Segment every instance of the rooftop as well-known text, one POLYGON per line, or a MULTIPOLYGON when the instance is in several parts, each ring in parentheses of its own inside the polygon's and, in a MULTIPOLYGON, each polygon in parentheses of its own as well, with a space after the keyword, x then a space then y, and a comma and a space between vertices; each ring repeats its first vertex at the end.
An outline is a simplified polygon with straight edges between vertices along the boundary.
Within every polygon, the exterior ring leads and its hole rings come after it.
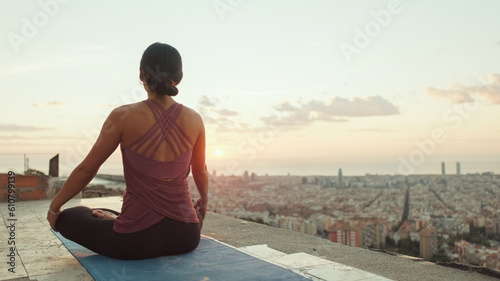
MULTIPOLYGON (((305 253, 296 255, 303 257, 304 254, 352 267, 356 270, 369 272, 379 276, 395 280, 498 280, 498 279, 473 272, 461 270, 375 251, 333 243, 328 240, 317 237, 241 220, 213 213, 208 213, 203 227, 202 234, 254 254, 268 248, 267 252, 290 254, 305 253), (260 247, 248 247, 260 244, 260 247)), ((53 235, 45 218, 50 200, 38 200, 36 201, 20 201, 15 203, 16 208, 14 217, 9 217, 8 203, 0 203, 0 212, 7 227, 12 221, 6 219, 14 218, 16 227, 14 232, 17 251, 15 274, 8 271, 9 265, 5 263, 11 247, 8 243, 8 237, 12 235, 6 228, 0 228, 0 234, 4 239, 3 245, 0 249, 0 254, 3 258, 0 274, 0 280, 41 280, 94 280, 62 244, 58 238, 53 235)), ((101 207, 119 210, 122 202, 121 197, 103 197, 99 198, 74 199, 67 203, 65 207, 84 205, 91 207, 101 207)), ((367 280, 375 280, 379 278, 371 278, 367 280)))

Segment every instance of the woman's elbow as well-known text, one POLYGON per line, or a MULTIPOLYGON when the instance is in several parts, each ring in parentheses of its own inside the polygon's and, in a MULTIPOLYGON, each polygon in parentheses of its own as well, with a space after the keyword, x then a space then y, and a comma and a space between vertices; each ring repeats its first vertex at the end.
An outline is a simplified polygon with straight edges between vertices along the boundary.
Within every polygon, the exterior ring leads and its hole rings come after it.
POLYGON ((99 169, 94 169, 86 166, 84 165, 80 165, 75 168, 74 172, 86 178, 88 178, 92 179, 97 174, 98 170, 99 169))
POLYGON ((192 173, 194 178, 195 177, 197 178, 200 177, 208 177, 208 171, 206 167, 206 166, 202 168, 201 167, 197 169, 193 167, 192 173))
POLYGON ((194 162, 191 166, 193 173, 203 173, 208 171, 207 166, 206 164, 195 164, 194 162))

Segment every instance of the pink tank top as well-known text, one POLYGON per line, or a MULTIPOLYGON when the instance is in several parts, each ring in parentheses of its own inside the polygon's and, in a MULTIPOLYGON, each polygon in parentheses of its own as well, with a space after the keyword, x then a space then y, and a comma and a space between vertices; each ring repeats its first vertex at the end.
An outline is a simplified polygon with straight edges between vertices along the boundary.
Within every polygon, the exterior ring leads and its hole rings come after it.
POLYGON ((147 132, 128 147, 121 147, 127 193, 124 197, 120 216, 116 218, 113 229, 119 233, 131 233, 145 229, 160 221, 165 217, 188 223, 198 223, 199 221, 190 196, 187 178, 190 172, 190 165, 193 145, 176 121, 183 107, 181 104, 175 103, 165 110, 162 106, 152 100, 142 101, 147 104, 155 117, 156 121, 147 132), (160 162, 152 159, 164 141, 168 144, 175 157, 174 161, 160 162))

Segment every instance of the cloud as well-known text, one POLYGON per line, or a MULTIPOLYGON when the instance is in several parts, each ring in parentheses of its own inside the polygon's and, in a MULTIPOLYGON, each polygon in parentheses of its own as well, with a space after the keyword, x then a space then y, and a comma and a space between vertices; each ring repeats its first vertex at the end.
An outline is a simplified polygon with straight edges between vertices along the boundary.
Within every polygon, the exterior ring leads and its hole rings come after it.
POLYGON ((353 132, 370 132, 387 133, 392 133, 396 131, 394 130, 378 128, 365 128, 363 129, 350 130, 353 132))
POLYGON ((235 116, 239 114, 238 112, 229 110, 227 109, 221 109, 219 110, 214 110, 219 114, 225 116, 235 116))
POLYGON ((478 98, 483 98, 489 101, 493 104, 500 104, 500 74, 490 74, 485 81, 471 86, 465 86, 458 83, 451 83, 449 89, 438 89, 431 87, 425 88, 425 93, 429 95, 436 98, 442 98, 449 99, 452 103, 459 104, 463 103, 474 102, 478 98))
POLYGON ((20 135, 15 134, 13 135, 8 135, 0 136, 0 140, 33 140, 37 141, 42 140, 49 140, 74 139, 81 139, 80 137, 70 136, 51 135, 49 136, 28 136, 24 135, 20 136, 20 135))
POLYGON ((120 106, 119 104, 99 104, 95 107, 100 108, 106 108, 104 109, 112 108, 116 108, 120 106))
POLYGON ((237 118, 239 112, 231 110, 224 108, 216 108, 216 104, 218 103, 218 98, 212 98, 212 100, 206 96, 202 96, 198 102, 199 104, 198 112, 200 113, 204 122, 207 127, 211 127, 215 132, 241 132, 249 129, 248 125, 237 118))
POLYGON ((330 104, 326 104, 318 101, 310 101, 308 109, 318 111, 332 116, 353 117, 375 116, 379 116, 399 114, 398 108, 390 102, 379 96, 373 96, 365 99, 359 98, 353 98, 350 102, 349 100, 337 97, 331 100, 330 104))
MULTIPOLYGON (((50 102, 47 102, 46 105, 48 107, 54 107, 63 106, 67 103, 63 102, 54 101, 50 102)), ((32 105, 34 107, 39 107, 40 105, 39 103, 35 102, 33 102, 32 105)))
POLYGON ((277 111, 284 111, 282 112, 291 111, 297 111, 300 109, 290 104, 290 102, 286 101, 284 102, 283 102, 279 105, 276 108, 277 111))
POLYGON ((473 93, 474 93, 490 101, 491 103, 496 104, 500 104, 500 74, 490 74, 487 79, 487 83, 483 83, 472 88, 473 93))
POLYGON ((454 85, 454 89, 448 90, 444 90, 438 89, 431 87, 427 87, 425 88, 425 92, 429 95, 436 98, 445 98, 449 99, 452 103, 458 104, 472 102, 474 101, 474 99, 469 91, 466 90, 464 86, 458 85, 454 85))
POLYGON ((272 108, 276 113, 258 118, 264 124, 249 124, 242 122, 239 112, 223 108, 217 108, 214 101, 204 95, 199 101, 199 112, 208 128, 218 132, 244 132, 252 130, 257 130, 263 126, 287 129, 292 129, 309 125, 315 122, 347 122, 349 118, 365 117, 372 116, 383 116, 399 114, 399 110, 394 104, 379 96, 375 96, 364 98, 354 98, 350 100, 338 97, 336 97, 328 101, 311 100, 307 102, 299 102, 284 101, 272 108))
POLYGON ((247 131, 251 129, 246 123, 242 122, 239 120, 234 120, 226 117, 220 116, 222 117, 217 118, 215 124, 215 131, 218 132, 242 132, 247 131))
POLYGON ((212 107, 215 106, 215 102, 218 100, 215 98, 214 97, 214 101, 212 101, 206 96, 202 96, 200 100, 199 99, 199 104, 202 106, 212 107))
POLYGON ((54 101, 46 103, 46 106, 49 107, 53 107, 64 106, 65 104, 65 102, 61 102, 54 101))
POLYGON ((267 116, 260 118, 267 126, 280 126, 295 127, 307 125, 317 121, 336 122, 346 122, 350 118, 374 116, 382 116, 399 114, 398 108, 393 104, 379 96, 372 96, 365 99, 359 98, 354 98, 350 100, 338 97, 336 97, 327 102, 312 100, 306 103, 300 103, 297 105, 293 105, 288 101, 283 102, 274 108, 278 114, 271 116, 267 116))
POLYGON ((14 124, 0 124, 0 131, 7 131, 16 132, 21 131, 25 132, 29 131, 33 131, 50 130, 54 128, 44 128, 31 126, 27 126, 14 124))

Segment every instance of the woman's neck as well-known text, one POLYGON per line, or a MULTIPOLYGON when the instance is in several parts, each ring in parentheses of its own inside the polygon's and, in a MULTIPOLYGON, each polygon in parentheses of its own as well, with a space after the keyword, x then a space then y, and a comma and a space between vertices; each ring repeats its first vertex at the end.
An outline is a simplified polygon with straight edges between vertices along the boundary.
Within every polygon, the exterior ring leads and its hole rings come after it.
POLYGON ((175 101, 171 96, 165 95, 160 95, 155 92, 148 92, 148 99, 151 99, 155 101, 160 104, 164 105, 168 105, 174 103, 175 101))

